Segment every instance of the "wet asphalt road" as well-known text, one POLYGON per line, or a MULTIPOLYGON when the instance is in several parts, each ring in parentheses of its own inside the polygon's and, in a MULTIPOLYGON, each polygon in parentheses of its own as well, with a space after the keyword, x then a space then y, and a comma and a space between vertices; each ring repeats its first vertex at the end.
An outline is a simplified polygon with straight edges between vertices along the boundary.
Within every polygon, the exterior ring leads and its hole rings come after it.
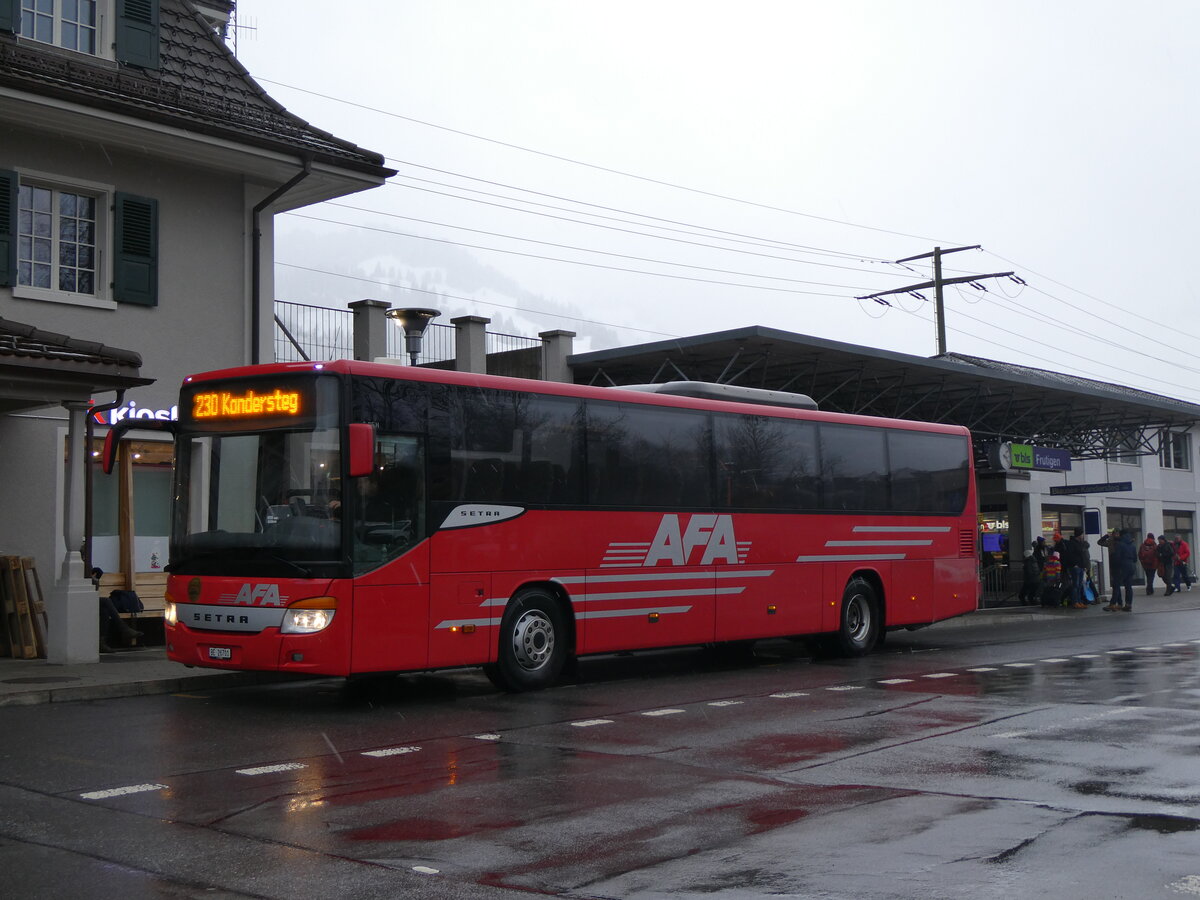
POLYGON ((863 660, 828 659, 786 641, 760 645, 754 660, 719 659, 695 649, 584 661, 577 681, 537 695, 499 695, 474 671, 405 677, 349 687, 334 681, 0 710, 0 864, 9 897, 510 897, 528 891, 573 897, 1176 897, 1200 895, 1200 610, 1126 616, 1090 610, 1068 620, 991 627, 943 627, 889 636, 887 651, 863 660))

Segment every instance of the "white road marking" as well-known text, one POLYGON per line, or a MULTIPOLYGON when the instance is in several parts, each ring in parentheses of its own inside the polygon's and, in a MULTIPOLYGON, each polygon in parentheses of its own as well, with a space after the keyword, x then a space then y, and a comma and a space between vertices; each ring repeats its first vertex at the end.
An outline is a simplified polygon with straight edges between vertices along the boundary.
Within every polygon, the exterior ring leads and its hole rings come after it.
POLYGON ((1022 662, 1015 662, 1011 663, 1004 664, 1005 667, 1020 668, 1024 668, 1033 667, 1034 663, 1022 662))
POLYGON ((1144 646, 1135 648, 1136 650, 1141 651, 1157 651, 1162 648, 1151 646, 1144 646))
POLYGON ((280 764, 235 770, 237 774, 252 776, 302 769, 306 768, 305 764, 295 763, 280 764))
POLYGON ((433 875, 441 873, 439 869, 421 865, 411 867, 411 871, 419 874, 428 875, 433 875))
POLYGON ((1107 655, 1132 655, 1133 651, 1125 649, 1120 649, 1118 650, 1113 650, 1107 651, 1107 655))
POLYGON ((1070 660, 1066 658, 1047 658, 1040 660, 1040 662, 1047 663, 1064 663, 1070 660))
POLYGON ((1092 659, 1099 658, 1099 654, 1080 654, 1073 657, 1079 659, 1092 659))
POLYGON ((808 693, 804 692, 786 692, 774 693, 768 696, 777 699, 789 699, 808 696, 808 693))
POLYGON ((956 673, 940 672, 942 673, 935 673, 922 675, 921 677, 931 679, 939 679, 943 678, 956 677, 956 673))
POLYGON ((643 716, 654 717, 658 717, 679 714, 683 714, 686 710, 674 708, 663 709, 648 711, 641 713, 643 716))
POLYGON ((877 683, 891 685, 905 683, 911 683, 914 679, 902 678, 895 678, 891 679, 883 680, 877 683))
POLYGON ((140 784, 136 785, 83 793, 79 796, 85 799, 96 800, 145 792, 166 790, 168 786, 163 784, 140 784))
POLYGON ((473 739, 485 741, 496 741, 500 740, 501 735, 492 733, 475 735, 473 739))
POLYGON ((570 723, 574 727, 584 728, 607 724, 612 724, 614 720, 608 719, 593 719, 589 720, 583 720, 570 723))
POLYGON ((856 685, 842 685, 827 687, 825 689, 829 691, 837 691, 841 692, 858 690, 862 689, 862 686, 856 685))
POLYGON ((715 707, 725 707, 738 705, 742 705, 744 701, 725 700, 723 701, 717 701, 708 703, 707 705, 715 707))
POLYGON ((965 671, 972 672, 993 672, 999 670, 995 667, 977 667, 968 669, 965 671))
POLYGON ((362 752, 363 756, 379 758, 408 754, 421 751, 420 746, 403 746, 371 751, 362 752))

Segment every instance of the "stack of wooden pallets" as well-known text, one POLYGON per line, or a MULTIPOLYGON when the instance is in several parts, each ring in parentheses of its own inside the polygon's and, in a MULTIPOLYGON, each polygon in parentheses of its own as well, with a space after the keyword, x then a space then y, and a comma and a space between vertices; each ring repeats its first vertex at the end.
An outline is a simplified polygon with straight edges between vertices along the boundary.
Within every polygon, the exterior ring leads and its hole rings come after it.
POLYGON ((0 656, 28 659, 46 658, 46 617, 44 600, 34 561, 31 557, 0 556, 0 656))

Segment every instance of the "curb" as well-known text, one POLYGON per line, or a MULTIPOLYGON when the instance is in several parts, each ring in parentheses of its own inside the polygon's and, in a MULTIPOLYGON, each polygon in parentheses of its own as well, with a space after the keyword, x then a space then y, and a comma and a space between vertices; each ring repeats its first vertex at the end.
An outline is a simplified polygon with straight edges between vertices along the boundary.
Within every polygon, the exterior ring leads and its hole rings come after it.
POLYGON ((314 676, 267 672, 230 672, 223 673, 187 675, 162 679, 157 678, 101 684, 65 685, 58 687, 0 694, 0 707, 21 706, 159 695, 202 689, 225 689, 244 686, 308 680, 314 676))

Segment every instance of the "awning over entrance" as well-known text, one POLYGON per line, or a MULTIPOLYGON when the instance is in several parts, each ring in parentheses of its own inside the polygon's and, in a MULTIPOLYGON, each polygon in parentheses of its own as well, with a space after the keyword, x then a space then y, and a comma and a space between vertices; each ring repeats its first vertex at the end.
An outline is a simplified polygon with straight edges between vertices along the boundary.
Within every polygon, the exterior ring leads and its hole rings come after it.
POLYGON ((141 356, 135 352, 41 330, 35 327, 0 318, 0 414, 73 402, 85 403, 98 393, 150 384, 154 380, 140 377, 141 356))
POLYGON ((1164 432, 1182 431, 1200 422, 1200 406, 1143 391, 1045 370, 952 353, 930 359, 791 333, 762 326, 751 326, 740 329, 571 356, 568 361, 577 383, 615 385, 690 380, 715 382, 810 394, 822 410, 960 424, 972 429, 978 446, 993 441, 1009 441, 1068 449, 1076 459, 1102 458, 1123 453, 1157 454, 1164 432))

